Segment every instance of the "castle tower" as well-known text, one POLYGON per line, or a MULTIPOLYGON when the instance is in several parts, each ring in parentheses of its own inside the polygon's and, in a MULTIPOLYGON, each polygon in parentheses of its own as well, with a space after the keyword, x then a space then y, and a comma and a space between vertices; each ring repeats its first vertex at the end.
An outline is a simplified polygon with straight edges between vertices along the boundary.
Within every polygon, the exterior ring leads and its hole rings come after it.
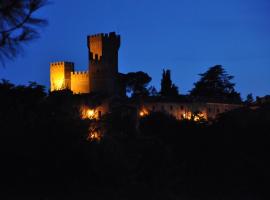
POLYGON ((74 70, 74 63, 70 62, 53 62, 55 63, 50 63, 50 80, 51 86, 50 90, 53 91, 61 90, 66 89, 71 89, 71 72, 75 71, 74 70))
POLYGON ((88 35, 87 40, 89 59, 89 80, 90 92, 96 92, 111 96, 118 93, 119 88, 118 87, 119 74, 118 73, 118 52, 120 45, 120 36, 113 32, 107 34, 100 34, 89 36, 88 35))

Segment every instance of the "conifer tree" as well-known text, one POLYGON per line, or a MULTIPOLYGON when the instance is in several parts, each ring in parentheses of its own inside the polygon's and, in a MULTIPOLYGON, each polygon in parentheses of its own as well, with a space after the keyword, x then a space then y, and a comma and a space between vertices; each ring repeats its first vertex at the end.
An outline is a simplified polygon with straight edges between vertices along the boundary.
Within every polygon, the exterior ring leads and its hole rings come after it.
POLYGON ((227 73, 224 68, 220 65, 215 65, 207 70, 205 73, 199 74, 201 77, 199 81, 194 84, 195 87, 190 91, 190 95, 194 97, 200 97, 206 99, 204 100, 213 101, 219 101, 235 103, 239 103, 241 102, 241 98, 239 93, 235 91, 235 84, 230 81, 234 78, 234 77, 228 74, 227 73))
POLYGON ((178 96, 178 87, 174 84, 172 82, 171 78, 171 74, 170 70, 165 70, 163 69, 162 77, 161 82, 161 87, 160 94, 161 96, 172 97, 178 96))

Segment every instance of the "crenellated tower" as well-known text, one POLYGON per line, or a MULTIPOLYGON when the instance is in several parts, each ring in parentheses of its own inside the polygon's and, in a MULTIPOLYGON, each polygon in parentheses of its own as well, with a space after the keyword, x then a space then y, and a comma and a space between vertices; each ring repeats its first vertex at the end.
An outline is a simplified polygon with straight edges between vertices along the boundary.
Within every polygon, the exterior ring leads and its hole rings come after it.
POLYGON ((71 74, 74 70, 74 63, 70 62, 52 62, 54 63, 50 63, 50 75, 51 91, 54 91, 66 89, 71 89, 71 74))
POLYGON ((118 66, 118 51, 120 47, 120 35, 118 35, 114 32, 107 34, 102 34, 92 35, 87 37, 87 42, 89 58, 89 86, 90 92, 96 92, 108 95, 108 96, 113 95, 119 93, 119 89, 118 85, 119 81, 118 66))

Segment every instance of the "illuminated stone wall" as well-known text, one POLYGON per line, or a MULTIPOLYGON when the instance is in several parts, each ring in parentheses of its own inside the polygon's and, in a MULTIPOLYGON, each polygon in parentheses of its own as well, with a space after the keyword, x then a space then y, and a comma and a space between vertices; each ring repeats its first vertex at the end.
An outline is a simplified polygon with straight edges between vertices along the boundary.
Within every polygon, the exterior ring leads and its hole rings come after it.
POLYGON ((236 109, 241 107, 241 105, 233 104, 214 103, 206 103, 206 110, 205 108, 208 118, 211 119, 215 119, 219 114, 232 110, 236 109))
POLYGON ((80 72, 74 72, 74 63, 70 62, 55 62, 50 64, 50 75, 51 91, 63 90, 64 89, 70 89, 74 93, 78 94, 79 93, 89 93, 89 75, 88 71, 80 72))
POLYGON ((89 50, 94 56, 97 55, 97 58, 100 59, 102 55, 103 39, 104 35, 102 34, 96 34, 98 35, 88 36, 88 46, 89 50))
POLYGON ((70 62, 53 62, 55 63, 50 63, 50 81, 51 91, 61 90, 66 89, 70 89, 71 87, 71 72, 75 71, 74 70, 74 63, 70 62))
POLYGON ((188 103, 166 102, 146 102, 148 103, 143 103, 142 107, 141 105, 138 115, 143 115, 148 114, 152 112, 165 112, 173 116, 177 119, 179 120, 184 119, 189 119, 195 114, 200 114, 200 117, 202 117, 207 120, 210 119, 215 119, 219 114, 235 109, 239 108, 241 105, 230 104, 216 103, 188 103), (142 112, 141 114, 139 113, 142 112))
POLYGON ((89 93, 89 75, 88 71, 76 71, 71 73, 71 88, 72 92, 76 94, 89 93))

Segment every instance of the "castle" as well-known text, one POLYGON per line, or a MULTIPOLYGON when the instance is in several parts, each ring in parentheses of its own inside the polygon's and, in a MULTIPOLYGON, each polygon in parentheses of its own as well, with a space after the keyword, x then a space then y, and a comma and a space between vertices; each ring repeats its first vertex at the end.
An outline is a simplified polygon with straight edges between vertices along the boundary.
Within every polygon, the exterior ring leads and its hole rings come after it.
MULTIPOLYGON (((50 79, 51 91, 55 91, 65 89, 69 89, 75 94, 81 94, 94 93, 101 94, 109 98, 114 97, 125 97, 126 93, 123 81, 123 77, 124 75, 118 72, 118 51, 120 47, 120 35, 118 35, 114 32, 107 34, 100 34, 92 35, 87 37, 87 43, 89 59, 88 71, 75 71, 74 63, 70 62, 55 62, 50 64, 50 79)), ((138 117, 143 116, 155 111, 169 113, 179 120, 183 119, 196 119, 200 118, 209 119, 214 119, 219 114, 239 107, 241 105, 207 102, 195 102, 181 98, 175 99, 153 98, 149 97, 137 102, 129 102, 125 105, 135 108, 138 117), (194 113, 200 114, 194 118, 194 113)), ((110 112, 110 108, 107 103, 104 103, 97 108, 87 108, 83 111, 85 117, 93 117, 94 115, 93 109, 97 111, 99 117, 104 114, 110 112)))
POLYGON ((87 42, 89 59, 89 64, 88 71, 75 71, 74 63, 70 62, 55 62, 50 64, 50 77, 51 91, 66 89, 70 89, 73 93, 77 94, 90 93, 100 93, 109 96, 114 96, 112 95, 123 93, 123 91, 120 91, 121 79, 121 75, 118 71, 118 52, 120 45, 120 36, 113 32, 107 34, 100 34, 89 36, 87 38, 87 42))

